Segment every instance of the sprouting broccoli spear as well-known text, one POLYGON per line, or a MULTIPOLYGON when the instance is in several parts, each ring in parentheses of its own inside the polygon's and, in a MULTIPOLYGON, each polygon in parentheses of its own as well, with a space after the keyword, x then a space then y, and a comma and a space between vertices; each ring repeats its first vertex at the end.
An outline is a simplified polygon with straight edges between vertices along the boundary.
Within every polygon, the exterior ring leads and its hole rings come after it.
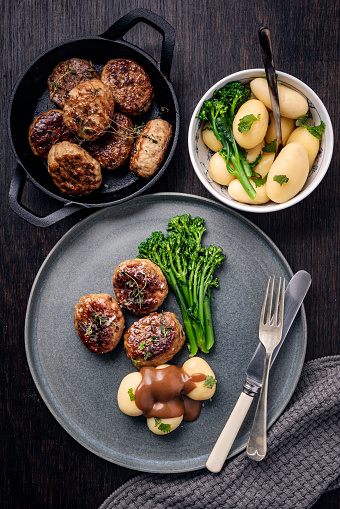
POLYGON ((227 170, 233 175, 235 175, 251 199, 255 198, 256 192, 248 180, 252 175, 252 171, 250 166, 246 159, 243 151, 239 146, 236 141, 233 134, 233 121, 236 114, 239 109, 250 97, 250 90, 246 89, 240 82, 231 82, 221 89, 214 92, 212 99, 206 100, 203 104, 198 116, 200 120, 209 122, 210 127, 218 140, 222 143, 222 148, 219 152, 223 157, 226 163, 227 170))
POLYGON ((160 267, 173 291, 180 308, 189 344, 190 356, 196 355, 199 347, 203 352, 208 353, 214 342, 214 337, 211 314, 210 301, 210 292, 212 287, 218 287, 218 279, 213 277, 214 271, 222 264, 225 257, 220 247, 212 246, 206 247, 201 244, 203 234, 206 230, 203 219, 198 217, 192 217, 188 214, 181 215, 169 219, 166 237, 162 232, 152 232, 151 236, 139 245, 139 252, 138 257, 150 259, 160 267))

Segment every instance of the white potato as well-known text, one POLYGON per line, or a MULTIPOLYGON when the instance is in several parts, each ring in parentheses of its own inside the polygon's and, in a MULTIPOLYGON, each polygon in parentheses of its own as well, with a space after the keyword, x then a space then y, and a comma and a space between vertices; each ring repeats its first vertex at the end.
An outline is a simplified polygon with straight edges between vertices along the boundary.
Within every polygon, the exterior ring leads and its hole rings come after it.
POLYGON ((263 139, 267 131, 269 118, 267 109, 263 103, 256 99, 251 99, 242 105, 235 116, 233 123, 233 133, 235 139, 240 146, 246 149, 250 149, 256 147, 263 139), (239 122, 244 117, 251 114, 259 119, 253 122, 249 131, 241 132, 239 130, 239 122))
POLYGON ((119 387, 117 397, 119 407, 122 412, 127 415, 132 416, 138 416, 142 415, 142 411, 138 408, 134 400, 131 400, 129 393, 135 394, 135 392, 142 380, 142 376, 140 372, 134 372, 130 373, 124 377, 119 387))
POLYGON ((284 203, 292 198, 300 192, 307 179, 309 171, 309 163, 307 150, 301 143, 291 142, 284 147, 272 165, 267 178, 266 189, 269 198, 276 203, 284 203), (288 182, 281 184, 274 180, 274 177, 280 175, 284 175, 288 178, 288 182))
MULTIPOLYGON (((281 115, 285 117, 296 119, 308 112, 308 103, 304 96, 300 93, 282 84, 277 84, 281 115)), ((265 78, 256 78, 250 82, 250 87, 255 96, 261 101, 263 102, 268 109, 272 110, 267 81, 265 78)))
POLYGON ((247 151, 247 154, 246 159, 249 163, 253 163, 259 155, 260 154, 262 149, 265 145, 265 140, 263 139, 259 144, 252 148, 247 151))
MULTIPOLYGON (((293 131, 295 127, 294 119, 281 116, 281 125, 282 139, 283 145, 286 145, 288 139, 290 135, 293 131)), ((275 139, 276 139, 275 125, 273 117, 271 112, 270 117, 270 122, 265 138, 266 143, 269 143, 275 139)))
POLYGON ((233 181, 228 188, 228 191, 231 198, 238 202, 243 203, 257 205, 263 204, 269 201, 268 196, 266 192, 266 187, 267 186, 263 185, 257 188, 251 178, 250 182, 256 191, 256 195, 253 201, 251 198, 250 198, 238 180, 233 181))
MULTIPOLYGON (((186 373, 190 376, 194 374, 201 374, 215 378, 215 374, 209 365, 204 359, 197 357, 192 357, 183 364, 183 368, 186 373)), ((195 382, 196 386, 187 396, 194 400, 206 400, 211 398, 214 394, 216 390, 216 383, 211 387, 204 387, 205 380, 199 382, 195 382)))
POLYGON ((320 141, 307 130, 307 127, 300 126, 295 129, 291 134, 288 139, 287 144, 293 142, 298 142, 302 144, 306 149, 308 154, 309 162, 309 170, 311 170, 314 162, 319 150, 320 146, 320 141))
POLYGON ((268 173, 273 163, 275 157, 275 153, 271 152, 262 152, 262 156, 260 162, 256 166, 254 169, 255 172, 261 175, 263 179, 268 173))
POLYGON ((181 423, 183 419, 183 415, 179 417, 161 419, 159 423, 158 419, 157 422, 154 417, 147 418, 147 425, 150 430, 155 434, 160 435, 168 434, 170 432, 174 431, 181 423), (159 428, 160 424, 169 425, 170 425, 171 428, 169 432, 166 428, 166 432, 159 428))
POLYGON ((215 152, 219 151, 222 147, 222 145, 215 135, 211 129, 209 129, 209 122, 207 122, 203 125, 202 132, 202 137, 204 142, 211 150, 215 152))
POLYGON ((221 185, 228 186, 230 182, 236 178, 235 176, 230 174, 226 166, 225 160, 223 158, 217 151, 211 158, 209 164, 208 172, 210 177, 216 182, 221 185))

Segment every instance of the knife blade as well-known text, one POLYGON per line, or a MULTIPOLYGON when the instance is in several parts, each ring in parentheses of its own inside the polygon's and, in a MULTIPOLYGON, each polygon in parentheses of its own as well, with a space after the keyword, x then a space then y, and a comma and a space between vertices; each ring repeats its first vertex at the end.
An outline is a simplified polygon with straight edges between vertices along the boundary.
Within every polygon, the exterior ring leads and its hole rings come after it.
MULTIPOLYGON (((255 395, 261 387, 265 352, 262 344, 260 342, 255 351, 246 370, 246 378, 242 392, 209 457, 206 463, 206 468, 215 474, 220 471, 227 457, 239 430, 247 414, 255 395)), ((271 367, 274 362, 306 295, 311 283, 311 277, 308 272, 301 270, 296 273, 291 279, 285 291, 285 305, 282 338, 279 344, 274 351, 272 358, 271 367)))

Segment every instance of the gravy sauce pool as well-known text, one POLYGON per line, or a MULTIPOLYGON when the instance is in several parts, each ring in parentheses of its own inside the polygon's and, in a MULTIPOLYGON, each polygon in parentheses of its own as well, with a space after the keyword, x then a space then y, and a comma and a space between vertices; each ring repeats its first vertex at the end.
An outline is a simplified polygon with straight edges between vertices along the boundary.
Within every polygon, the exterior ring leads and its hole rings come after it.
POLYGON ((143 413, 144 417, 172 418, 184 415, 183 419, 187 421, 193 421, 198 417, 201 407, 201 401, 193 400, 185 396, 196 387, 196 382, 205 381, 206 375, 199 373, 190 376, 185 372, 181 366, 172 365, 162 369, 157 369, 154 367, 143 367, 139 370, 142 376, 142 381, 137 388, 135 392, 135 402, 137 406, 143 413))

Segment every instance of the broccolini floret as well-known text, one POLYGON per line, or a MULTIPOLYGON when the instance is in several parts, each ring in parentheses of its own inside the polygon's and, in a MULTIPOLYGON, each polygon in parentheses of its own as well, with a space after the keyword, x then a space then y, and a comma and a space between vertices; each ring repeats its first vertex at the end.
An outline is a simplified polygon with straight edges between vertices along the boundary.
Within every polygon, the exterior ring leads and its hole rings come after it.
POLYGON ((166 237, 162 232, 152 232, 151 236, 139 245, 139 252, 138 257, 150 259, 160 267, 173 291, 180 308, 189 344, 190 356, 196 355, 199 347, 203 352, 208 353, 214 343, 214 337, 210 306, 211 288, 218 287, 218 279, 213 277, 214 272, 223 262, 225 256, 222 252, 222 248, 211 245, 207 247, 202 245, 202 236, 206 230, 203 219, 198 217, 191 217, 188 213, 181 216, 176 216, 169 219, 166 237))

